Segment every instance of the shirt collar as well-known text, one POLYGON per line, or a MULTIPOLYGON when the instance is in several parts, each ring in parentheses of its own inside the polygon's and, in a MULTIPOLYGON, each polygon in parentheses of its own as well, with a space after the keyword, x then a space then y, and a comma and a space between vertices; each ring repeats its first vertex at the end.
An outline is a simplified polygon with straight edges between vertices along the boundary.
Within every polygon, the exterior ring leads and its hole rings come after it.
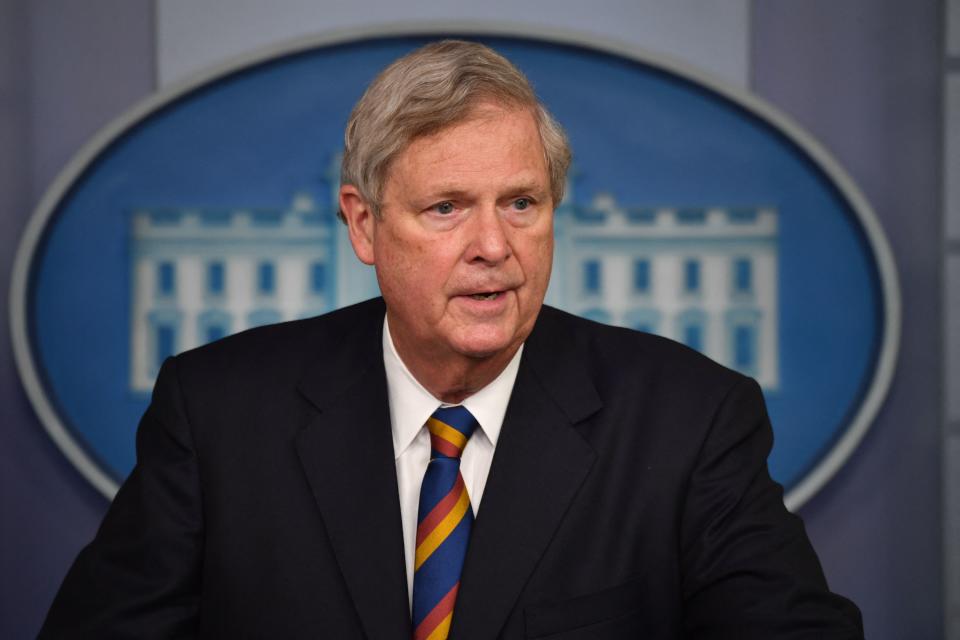
MULTIPOLYGON (((383 332, 383 354, 387 383, 395 458, 399 457, 411 444, 437 407, 443 404, 420 384, 409 370, 396 351, 385 314, 383 332)), ((523 344, 502 372, 490 383, 461 402, 478 421, 481 433, 495 446, 497 442, 519 367, 523 344)))

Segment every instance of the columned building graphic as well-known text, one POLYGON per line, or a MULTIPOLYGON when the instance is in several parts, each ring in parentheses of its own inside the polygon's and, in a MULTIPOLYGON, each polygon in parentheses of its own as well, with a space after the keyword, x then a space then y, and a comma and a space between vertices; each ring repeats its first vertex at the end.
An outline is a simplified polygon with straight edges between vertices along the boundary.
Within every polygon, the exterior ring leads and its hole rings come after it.
POLYGON ((556 243, 553 279, 547 301, 584 317, 657 334, 680 341, 722 363, 757 379, 767 390, 778 387, 778 372, 777 211, 772 207, 745 206, 741 207, 622 207, 609 195, 599 194, 588 207, 565 202, 556 210, 556 243))
POLYGON ((163 358, 251 327, 315 315, 378 294, 374 274, 356 260, 333 206, 319 206, 313 197, 304 193, 295 196, 290 207, 274 209, 140 209, 133 212, 131 224, 132 298, 130 347, 131 351, 130 386, 135 390, 150 391, 163 358))
MULTIPOLYGON (((655 333, 683 342, 722 363, 756 378, 768 390, 778 386, 777 211, 772 207, 623 207, 608 195, 600 194, 587 206, 566 201, 556 210, 554 267, 547 302, 587 318, 655 333)), ((130 388, 149 392, 163 358, 254 326, 315 315, 380 294, 373 271, 355 258, 343 224, 337 219, 335 203, 321 204, 309 194, 299 193, 288 207, 272 209, 231 209, 169 208, 137 209, 132 213, 130 233, 132 283, 130 388)))

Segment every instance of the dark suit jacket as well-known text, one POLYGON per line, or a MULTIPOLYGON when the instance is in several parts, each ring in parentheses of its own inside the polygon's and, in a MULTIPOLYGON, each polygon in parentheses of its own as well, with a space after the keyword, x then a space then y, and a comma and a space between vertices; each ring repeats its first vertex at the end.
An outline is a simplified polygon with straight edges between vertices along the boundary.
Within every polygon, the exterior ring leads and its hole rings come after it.
MULTIPOLYGON (((752 381, 666 339, 589 322, 545 307, 525 348, 465 562, 451 636, 456 639, 531 638, 861 638, 859 611, 848 601, 829 592, 800 520, 783 509, 781 488, 770 479, 765 462, 773 439, 758 386, 752 381)), ((94 542, 81 553, 66 578, 40 635, 44 637, 390 638, 407 640, 411 635, 398 495, 381 346, 383 301, 375 300, 317 318, 252 330, 166 361, 137 434, 137 466, 118 494, 94 542)))

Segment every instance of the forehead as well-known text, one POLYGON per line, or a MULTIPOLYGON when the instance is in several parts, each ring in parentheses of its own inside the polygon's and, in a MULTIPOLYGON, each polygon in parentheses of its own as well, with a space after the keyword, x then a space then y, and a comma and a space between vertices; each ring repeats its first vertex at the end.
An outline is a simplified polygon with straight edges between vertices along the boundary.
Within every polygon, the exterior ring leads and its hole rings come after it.
POLYGON ((399 179, 408 182, 413 178, 418 182, 433 183, 453 180, 467 182, 478 177, 488 180, 513 176, 526 182, 541 182, 547 180, 547 170, 544 149, 535 118, 530 109, 506 107, 494 104, 483 104, 473 109, 467 117, 436 132, 413 139, 397 156, 387 174, 387 186, 399 179))

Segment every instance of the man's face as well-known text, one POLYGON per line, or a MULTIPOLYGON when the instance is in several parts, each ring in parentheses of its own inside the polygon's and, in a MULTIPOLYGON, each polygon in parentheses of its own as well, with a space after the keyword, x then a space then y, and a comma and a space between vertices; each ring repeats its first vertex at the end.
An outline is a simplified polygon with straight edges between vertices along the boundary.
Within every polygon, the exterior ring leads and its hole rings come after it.
POLYGON ((546 292, 552 261, 553 237, 553 209, 548 172, 535 120, 528 110, 504 109, 491 104, 479 106, 468 120, 412 142, 392 163, 384 189, 382 219, 365 218, 368 240, 353 238, 360 259, 375 265, 381 290, 387 304, 391 333, 401 355, 442 359, 456 353, 478 359, 498 355, 511 356, 531 331, 546 292))

